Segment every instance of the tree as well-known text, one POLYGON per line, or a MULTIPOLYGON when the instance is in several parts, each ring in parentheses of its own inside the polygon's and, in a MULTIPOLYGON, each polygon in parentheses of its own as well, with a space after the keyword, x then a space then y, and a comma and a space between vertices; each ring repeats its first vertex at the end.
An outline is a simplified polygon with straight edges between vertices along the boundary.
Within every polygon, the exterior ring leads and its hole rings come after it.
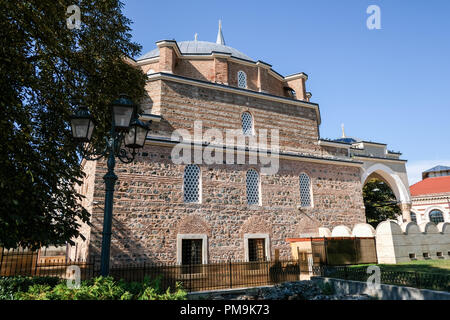
POLYGON ((11 248, 19 246, 36 248, 41 246, 63 244, 80 235, 78 229, 80 222, 89 222, 89 213, 78 204, 82 195, 75 193, 75 186, 84 177, 80 165, 80 146, 72 142, 69 121, 78 104, 87 105, 97 124, 93 139, 96 146, 103 144, 102 138, 109 129, 110 112, 107 106, 121 93, 125 93, 138 102, 144 95, 145 75, 139 70, 126 62, 126 57, 133 57, 139 53, 141 47, 131 41, 130 22, 121 12, 123 4, 116 0, 95 1, 91 0, 76 1, 72 0, 20 0, 16 1, 0 0, 0 29, 2 33, 0 40, 0 140, 0 246, 11 248), (68 6, 78 4, 81 14, 81 29, 68 29, 66 19, 70 16, 66 13, 68 6))
POLYGON ((367 222, 373 226, 376 227, 379 223, 388 219, 396 219, 401 213, 401 211, 397 204, 396 198, 389 186, 383 181, 376 179, 372 179, 367 182, 363 188, 363 196, 366 214, 367 222))

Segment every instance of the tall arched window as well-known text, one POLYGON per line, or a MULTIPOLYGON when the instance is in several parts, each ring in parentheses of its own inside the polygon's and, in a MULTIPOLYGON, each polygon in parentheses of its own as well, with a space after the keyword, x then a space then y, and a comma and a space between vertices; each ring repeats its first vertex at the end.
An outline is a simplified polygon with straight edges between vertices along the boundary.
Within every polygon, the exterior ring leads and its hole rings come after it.
POLYGON ((443 214, 440 210, 434 209, 436 210, 432 210, 429 214, 430 221, 436 224, 441 223, 439 222, 444 222, 444 219, 443 214))
POLYGON ((237 75, 238 85, 239 88, 247 88, 247 77, 245 72, 243 71, 238 71, 237 75))
POLYGON ((259 205, 260 203, 259 179, 259 175, 257 171, 253 169, 251 169, 247 171, 246 176, 246 183, 247 199, 247 203, 250 205, 259 205))
POLYGON ((201 175, 200 169, 198 165, 186 165, 184 172, 183 181, 184 203, 200 203, 200 194, 201 190, 200 179, 200 173, 201 175))
POLYGON ((310 207, 312 206, 312 202, 311 189, 310 179, 308 175, 304 173, 302 173, 299 178, 300 186, 300 193, 301 207, 310 207))
POLYGON ((411 211, 410 213, 411 221, 417 223, 417 217, 415 213, 411 211))
POLYGON ((253 125, 253 119, 252 115, 248 112, 244 112, 242 115, 241 119, 243 134, 246 136, 250 136, 254 134, 253 125))

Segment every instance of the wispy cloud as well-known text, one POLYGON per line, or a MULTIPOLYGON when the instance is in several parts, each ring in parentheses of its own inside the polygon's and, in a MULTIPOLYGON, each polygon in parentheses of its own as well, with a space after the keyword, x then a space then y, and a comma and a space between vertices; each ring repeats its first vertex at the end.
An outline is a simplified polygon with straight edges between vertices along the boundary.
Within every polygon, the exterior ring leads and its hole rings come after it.
POLYGON ((437 165, 439 165, 450 166, 450 160, 422 160, 418 161, 415 161, 409 162, 406 164, 409 182, 410 184, 411 185, 418 182, 418 181, 422 180, 422 172, 427 170, 437 165))

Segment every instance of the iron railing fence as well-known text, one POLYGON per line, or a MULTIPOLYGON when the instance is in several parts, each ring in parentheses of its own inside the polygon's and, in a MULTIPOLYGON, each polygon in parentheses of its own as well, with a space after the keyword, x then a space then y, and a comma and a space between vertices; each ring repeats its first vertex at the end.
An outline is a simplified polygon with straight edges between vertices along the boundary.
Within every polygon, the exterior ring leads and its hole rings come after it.
MULTIPOLYGON (((387 284, 414 287, 416 288, 450 292, 450 275, 436 273, 405 271, 397 271, 387 270, 380 267, 380 284, 387 284)), ((347 280, 362 281, 366 282, 373 272, 368 273, 368 267, 333 266, 313 266, 313 275, 347 280)))
MULTIPOLYGON (((290 281, 299 281, 302 272, 309 274, 308 268, 301 269, 298 260, 279 260, 277 261, 265 261, 251 262, 233 261, 205 264, 187 265, 144 263, 112 264, 110 268, 110 275, 117 280, 123 280, 129 282, 142 282, 146 277, 150 279, 159 279, 160 286, 164 291, 168 288, 175 288, 178 281, 187 292, 270 285, 290 281)), ((15 250, 10 252, 1 251, 0 264, 0 276, 50 276, 65 279, 73 279, 74 266, 79 267, 80 280, 87 280, 100 275, 100 264, 99 260, 85 261, 68 261, 64 256, 39 258, 36 252, 15 250)))
MULTIPOLYGON (((146 277, 152 279, 159 279, 161 289, 175 288, 177 282, 181 283, 184 289, 190 292, 199 291, 270 285, 285 282, 296 281, 314 276, 320 276, 359 281, 367 281, 371 274, 367 273, 367 267, 313 265, 306 264, 299 260, 260 261, 254 262, 233 261, 205 264, 189 265, 144 263, 112 264, 110 270, 110 275, 117 280, 142 282, 146 277)), ((0 250, 0 276, 50 276, 65 279, 73 278, 74 266, 79 268, 81 280, 87 280, 100 275, 100 264, 99 260, 83 261, 69 261, 64 256, 54 257, 40 257, 36 252, 27 250, 0 250)), ((390 284, 450 292, 450 275, 420 272, 403 272, 386 270, 381 267, 380 282, 384 284, 390 284)))
MULTIPOLYGON (((117 279, 123 279, 127 281, 141 281, 146 277, 153 279, 159 278, 161 287, 166 288, 170 287, 174 288, 176 283, 180 282, 185 290, 190 292, 210 290, 260 286, 269 285, 290 281, 300 281, 301 273, 299 262, 295 260, 280 260, 278 261, 269 261, 247 262, 233 261, 207 264, 187 265, 165 264, 151 264, 147 263, 112 266, 110 270, 110 275, 117 279)), ((301 271, 307 273, 307 269, 301 271)))

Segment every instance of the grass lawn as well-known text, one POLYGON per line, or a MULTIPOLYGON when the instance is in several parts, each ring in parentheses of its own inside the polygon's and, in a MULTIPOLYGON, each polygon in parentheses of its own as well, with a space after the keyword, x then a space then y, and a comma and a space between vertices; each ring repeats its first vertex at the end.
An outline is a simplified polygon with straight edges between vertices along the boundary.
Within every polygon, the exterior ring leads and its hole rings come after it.
MULTIPOLYGON (((450 277, 450 258, 445 260, 420 260, 403 263, 395 264, 378 264, 382 270, 388 271, 407 272, 436 273, 434 274, 449 275, 450 277)), ((358 265, 350 266, 350 268, 357 267, 369 266, 369 264, 364 265, 358 265)))

